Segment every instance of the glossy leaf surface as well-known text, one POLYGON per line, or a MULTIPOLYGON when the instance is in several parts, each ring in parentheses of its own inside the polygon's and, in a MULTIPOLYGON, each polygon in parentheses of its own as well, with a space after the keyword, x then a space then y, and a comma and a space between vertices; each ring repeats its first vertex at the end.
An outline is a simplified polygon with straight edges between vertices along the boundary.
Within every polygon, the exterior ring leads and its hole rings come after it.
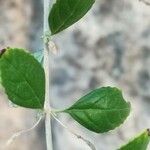
POLYGON ((21 49, 12 48, 8 48, 3 50, 5 52, 1 52, 0 61, 0 69, 2 84, 8 97, 13 103, 23 107, 32 108, 38 108, 42 109, 44 104, 45 92, 45 77, 44 70, 41 65, 33 56, 21 49))
POLYGON ((115 128, 122 124, 129 114, 130 112, 130 104, 125 101, 122 95, 121 91, 116 88, 106 87, 102 87, 104 88, 101 88, 94 90, 88 94, 84 96, 80 99, 72 106, 64 111, 64 112, 68 113, 79 123, 88 129, 95 132, 100 133, 106 132, 115 128))
POLYGON ((143 133, 132 140, 127 144, 123 146, 119 149, 117 150, 147 150, 148 145, 150 140, 150 131, 148 130, 144 132, 143 133))
POLYGON ((50 13, 49 18, 49 26, 51 30, 52 35, 62 31, 70 26, 76 22, 84 16, 92 6, 95 1, 96 0, 57 0, 55 4, 53 6, 50 13))

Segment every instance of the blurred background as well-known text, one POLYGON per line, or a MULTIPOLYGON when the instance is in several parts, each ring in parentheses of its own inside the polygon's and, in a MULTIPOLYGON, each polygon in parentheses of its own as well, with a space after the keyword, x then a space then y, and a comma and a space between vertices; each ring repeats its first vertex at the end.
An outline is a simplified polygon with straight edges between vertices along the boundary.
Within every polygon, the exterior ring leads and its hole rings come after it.
MULTIPOLYGON (((52 106, 55 108, 65 108, 69 106, 79 98, 92 89, 103 86, 116 86, 122 89, 125 98, 132 103, 132 111, 129 118, 126 120, 125 124, 115 130, 105 134, 96 134, 89 131, 79 125, 66 115, 60 115, 59 119, 71 129, 87 138, 95 144, 98 150, 115 150, 123 143, 133 136, 146 128, 150 128, 150 7, 137 0, 96 0, 95 4, 90 12, 76 24, 53 38, 59 50, 57 55, 51 55, 51 92, 52 106)), ((0 45, 2 49, 7 46, 25 48, 33 51, 42 49, 42 40, 41 38, 43 29, 43 0, 0 0, 0 45)), ((20 130, 30 128, 36 121, 36 112, 32 110, 27 110, 23 108, 15 108, 10 106, 5 95, 1 89, 0 96, 0 145, 3 146, 10 136, 14 133, 20 130)), ((44 121, 42 121, 36 129, 16 139, 8 148, 8 150, 46 150, 44 128, 44 121)), ((87 146, 63 128, 53 119, 52 124, 54 150, 90 150, 87 146)))

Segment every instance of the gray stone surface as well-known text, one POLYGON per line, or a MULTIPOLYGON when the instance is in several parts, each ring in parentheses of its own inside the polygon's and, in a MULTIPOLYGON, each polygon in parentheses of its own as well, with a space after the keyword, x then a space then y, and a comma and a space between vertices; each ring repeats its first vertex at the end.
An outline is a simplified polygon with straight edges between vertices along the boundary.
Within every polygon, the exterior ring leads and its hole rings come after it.
MULTIPOLYGON (((53 39, 59 49, 58 56, 51 54, 51 90, 52 104, 54 108, 65 108, 69 106, 79 98, 90 90, 98 87, 110 85, 120 87, 124 93, 124 97, 132 103, 132 113, 125 123, 119 128, 106 134, 95 134, 88 131, 72 120, 69 116, 62 115, 58 118, 70 128, 93 142, 96 146, 98 150, 115 150, 121 144, 128 140, 130 137, 144 129, 150 127, 150 56, 150 8, 137 0, 97 0, 92 10, 80 21, 77 24, 56 36, 53 39)), ((25 1, 21 0, 5 1, 0 0, 0 36, 1 45, 18 46, 25 47, 31 49, 41 49, 42 45, 40 37, 42 33, 42 2, 39 0, 25 1)), ((3 94, 0 98, 1 107, 0 112, 1 123, 0 126, 0 145, 2 145, 9 136, 16 131, 31 126, 35 120, 35 112, 17 108, 10 108, 4 98, 7 99, 3 94)), ((76 138, 60 126, 57 122, 53 120, 53 128, 54 146, 56 150, 88 150, 88 147, 81 141, 76 138)), ((45 150, 44 133, 44 124, 41 123, 37 130, 16 140, 14 144, 8 149, 13 150, 26 150, 30 149, 45 150)))

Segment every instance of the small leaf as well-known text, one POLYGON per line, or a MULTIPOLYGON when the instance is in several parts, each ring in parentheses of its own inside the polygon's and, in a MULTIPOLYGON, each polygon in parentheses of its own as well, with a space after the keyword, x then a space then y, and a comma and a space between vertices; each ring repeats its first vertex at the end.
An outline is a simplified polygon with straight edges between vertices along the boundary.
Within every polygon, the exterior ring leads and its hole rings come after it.
POLYGON ((43 54, 43 50, 38 50, 40 51, 36 51, 31 54, 39 61, 39 63, 43 64, 44 55, 43 54))
POLYGON ((132 140, 127 144, 123 146, 119 149, 117 150, 146 150, 150 141, 150 130, 148 129, 140 135, 138 136, 132 140))
POLYGON ((123 98, 122 93, 116 88, 106 87, 102 87, 104 88, 101 88, 94 90, 80 99, 72 106, 64 111, 64 112, 68 113, 79 123, 88 129, 95 132, 100 133, 106 132, 115 128, 122 124, 129 114, 130 112, 130 104, 126 102, 123 98))
POLYGON ((57 0, 55 4, 53 6, 50 13, 49 18, 49 26, 51 30, 52 35, 56 34, 57 33, 62 31, 70 26, 76 22, 84 16, 92 6, 95 1, 96 0, 57 0))
POLYGON ((44 70, 41 65, 33 56, 21 49, 13 48, 15 49, 10 48, 6 48, 5 52, 1 53, 0 60, 0 69, 2 84, 8 97, 13 103, 23 107, 32 108, 43 108, 45 95, 45 77, 44 70))

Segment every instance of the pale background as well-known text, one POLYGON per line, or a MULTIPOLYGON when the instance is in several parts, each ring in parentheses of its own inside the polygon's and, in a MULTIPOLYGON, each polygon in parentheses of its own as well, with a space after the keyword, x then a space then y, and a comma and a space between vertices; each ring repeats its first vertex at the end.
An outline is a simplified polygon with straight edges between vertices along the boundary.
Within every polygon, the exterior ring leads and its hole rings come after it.
MULTIPOLYGON (((63 115, 58 117, 70 128, 93 142, 96 146, 98 150, 114 150, 131 137, 140 132, 146 128, 150 127, 150 7, 145 5, 137 0, 97 0, 91 11, 81 20, 77 24, 61 33, 53 39, 57 45, 59 51, 57 56, 51 55, 51 68, 52 72, 51 79, 51 90, 52 106, 55 108, 65 108, 73 103, 81 96, 86 93, 91 89, 107 85, 116 86, 122 89, 124 94, 124 97, 132 103, 132 113, 123 126, 114 131, 107 134, 95 134, 85 129, 73 121, 69 116, 63 115)), ((6 46, 26 48, 33 51, 42 49, 42 31, 43 7, 42 0, 0 0, 0 44, 1 48, 6 46)), ((28 128, 32 126, 36 120, 36 113, 31 110, 26 110, 22 108, 13 108, 9 106, 6 96, 1 89, 0 100, 0 146, 3 146, 8 138, 14 133, 20 130, 28 128)), ((46 150, 44 134, 44 122, 41 122, 35 130, 16 139, 12 145, 7 150, 30 150, 34 149, 39 150, 46 150)), ((52 126, 53 128, 53 132, 54 150, 89 150, 87 146, 64 129, 55 121, 53 120, 52 126)))

